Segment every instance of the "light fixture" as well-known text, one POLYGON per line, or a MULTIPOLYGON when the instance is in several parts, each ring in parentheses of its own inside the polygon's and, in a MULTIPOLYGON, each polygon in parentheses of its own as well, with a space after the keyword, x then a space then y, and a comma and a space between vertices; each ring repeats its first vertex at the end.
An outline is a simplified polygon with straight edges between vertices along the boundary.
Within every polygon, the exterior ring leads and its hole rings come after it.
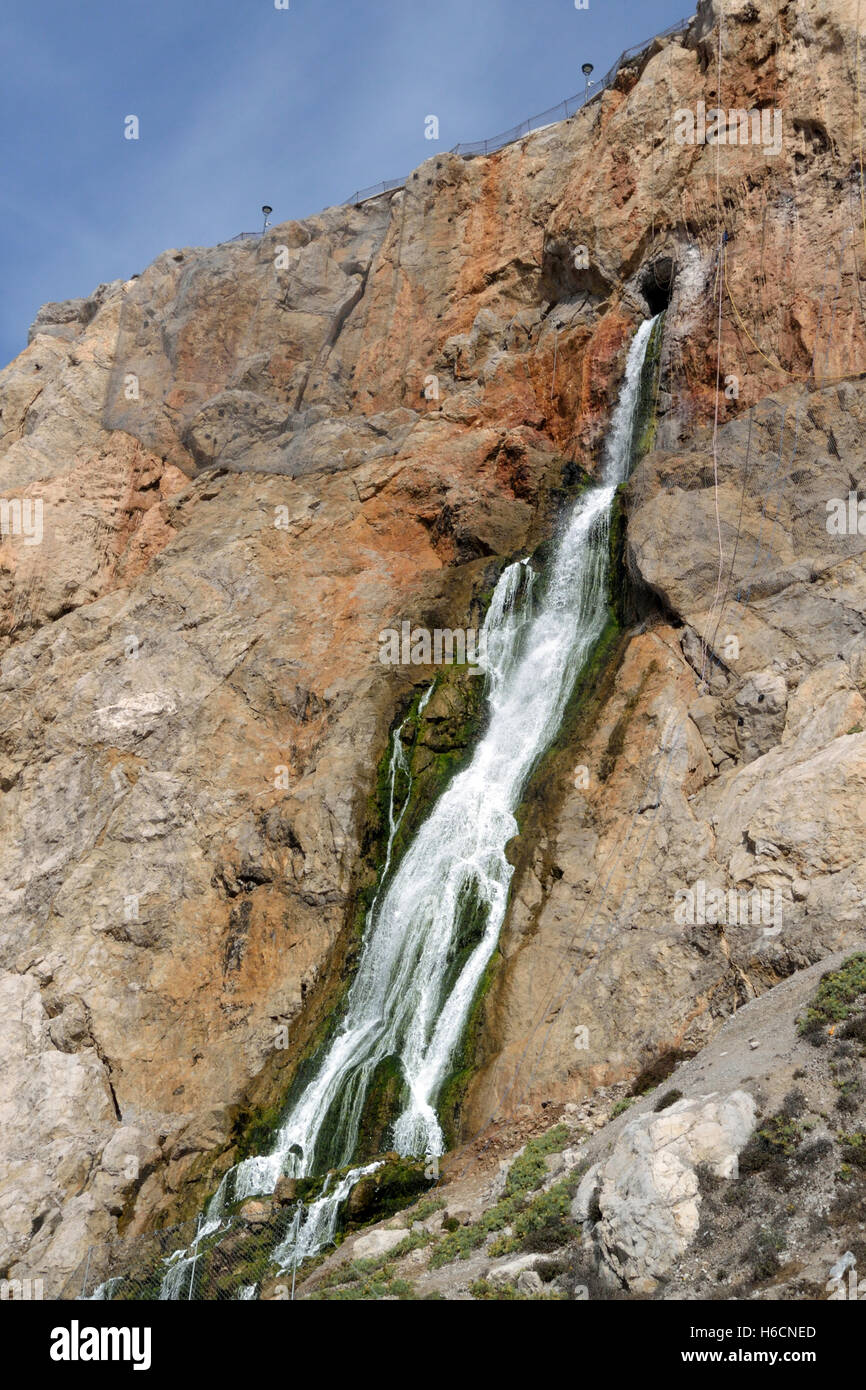
POLYGON ((263 235, 269 225, 268 219, 273 210, 271 206, 265 205, 262 206, 262 211, 264 218, 263 231, 263 235))

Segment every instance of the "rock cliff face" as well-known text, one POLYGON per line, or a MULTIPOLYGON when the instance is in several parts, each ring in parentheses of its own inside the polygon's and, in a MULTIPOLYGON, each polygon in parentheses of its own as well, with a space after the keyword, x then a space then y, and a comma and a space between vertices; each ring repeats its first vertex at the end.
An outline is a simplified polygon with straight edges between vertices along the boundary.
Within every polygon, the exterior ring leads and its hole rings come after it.
POLYGON ((546 541, 575 486, 594 470, 632 330, 647 313, 667 309, 642 461, 623 498, 631 628, 620 633, 593 695, 570 719, 528 796, 510 913, 476 1041, 478 1070, 461 1107, 463 1133, 487 1133, 524 1103, 576 1100, 694 1053, 740 1003, 864 933, 866 765, 866 534, 828 530, 827 502, 863 489, 866 409, 866 245, 857 136, 856 0, 703 4, 687 34, 655 43, 583 112, 484 159, 434 155, 393 195, 272 228, 260 242, 167 252, 137 278, 39 312, 28 347, 0 376, 0 494, 41 520, 41 540, 10 523, 0 540, 0 800, 3 1072, 0 1271, 43 1277, 55 1292, 93 1242, 193 1210, 252 1123, 275 1104, 346 980, 382 836, 376 781, 393 723, 434 670, 379 662, 379 632, 406 620, 432 628, 476 626, 500 566, 546 541), (782 146, 679 144, 677 111, 699 104, 781 111, 782 146), (773 912, 746 923, 704 906, 710 890, 764 890, 773 912))

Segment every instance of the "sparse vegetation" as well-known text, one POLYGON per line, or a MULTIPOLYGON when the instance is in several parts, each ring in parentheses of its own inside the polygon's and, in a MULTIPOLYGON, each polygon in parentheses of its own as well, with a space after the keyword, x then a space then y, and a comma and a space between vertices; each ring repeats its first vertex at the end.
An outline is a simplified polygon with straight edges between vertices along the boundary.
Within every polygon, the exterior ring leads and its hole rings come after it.
POLYGON ((776 1227, 760 1227, 753 1240, 747 1247, 742 1257, 742 1263, 751 1265, 751 1278, 758 1283, 772 1279, 781 1269, 779 1254, 785 1247, 785 1236, 783 1231, 776 1227))
POLYGON ((804 1127, 799 1117, 805 1107, 805 1103, 800 1092, 790 1092, 779 1111, 764 1122, 751 1137, 739 1156, 739 1172, 741 1176, 762 1172, 771 1179, 783 1186, 787 1176, 787 1163, 796 1153, 803 1140, 804 1127))
POLYGON ((495 1257, 524 1250, 549 1252, 558 1249, 578 1235, 578 1228, 570 1217, 570 1202, 577 1184, 575 1177, 571 1175, 537 1196, 515 1213, 511 1222, 511 1235, 503 1234, 491 1243, 488 1254, 495 1257))
POLYGON ((543 1135, 529 1141, 523 1152, 512 1164, 507 1177, 504 1197, 483 1215, 479 1221, 453 1230, 440 1239, 431 1257, 430 1268, 436 1268, 457 1259, 465 1259, 484 1244, 488 1236, 507 1227, 511 1230, 489 1246, 491 1256, 523 1248, 547 1250, 556 1248, 577 1232, 567 1218, 568 1206, 581 1174, 574 1173, 531 1200, 529 1194, 539 1188, 548 1174, 544 1159, 548 1154, 561 1151, 570 1136, 566 1125, 558 1125, 543 1135), (550 1243, 556 1235, 556 1244, 550 1243))
POLYGON ((394 1273, 394 1263, 414 1250, 435 1243, 436 1237, 427 1232, 407 1232, 406 1237, 384 1256, 356 1259, 339 1266, 323 1279, 317 1288, 309 1297, 316 1300, 374 1299, 390 1296, 402 1298, 415 1298, 413 1286, 405 1280, 397 1279, 394 1273))
POLYGON ((837 1025, 844 1022, 851 1016, 855 1002, 866 993, 866 953, 860 952, 850 957, 835 971, 829 972, 822 977, 814 999, 798 1022, 800 1033, 819 1045, 832 1035, 837 1025))
POLYGON ((561 1124, 554 1127, 543 1135, 528 1142, 523 1153, 515 1159, 509 1170, 506 1182, 506 1195, 510 1196, 537 1188, 547 1174, 545 1159, 548 1155, 561 1151, 566 1145, 571 1135, 566 1125, 561 1124))
POLYGON ((513 1283, 493 1283, 484 1279, 479 1279, 470 1284, 469 1291, 474 1299, 489 1301, 560 1301, 566 1298, 566 1294, 555 1291, 545 1291, 532 1294, 522 1294, 513 1283))
POLYGON ((418 1222, 422 1222, 428 1219, 438 1211, 443 1210, 446 1205, 445 1201, 440 1198, 423 1198, 412 1211, 413 1219, 418 1222))
POLYGON ((403 1300, 412 1300, 416 1298, 414 1286, 411 1282, 395 1276, 391 1265, 386 1265, 382 1270, 371 1271, 368 1275, 357 1274, 351 1279, 347 1279, 343 1285, 334 1287, 324 1287, 309 1296, 312 1301, 373 1301, 387 1297, 403 1300))
POLYGON ((853 1168, 866 1169, 866 1134, 861 1130, 848 1133, 840 1133, 839 1139, 843 1161, 849 1170, 853 1168))
POLYGON ((630 1107, 634 1101, 635 1097, 625 1097, 615 1104, 610 1115, 610 1119, 614 1119, 630 1107))

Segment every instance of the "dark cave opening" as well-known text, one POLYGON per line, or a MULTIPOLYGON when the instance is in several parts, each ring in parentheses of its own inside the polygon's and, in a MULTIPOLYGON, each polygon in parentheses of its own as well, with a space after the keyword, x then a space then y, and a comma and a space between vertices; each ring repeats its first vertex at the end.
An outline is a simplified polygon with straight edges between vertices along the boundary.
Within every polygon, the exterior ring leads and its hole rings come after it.
POLYGON ((644 269, 640 278, 640 288, 652 315, 661 314, 668 306, 671 299, 676 273, 676 263, 671 256, 662 256, 651 261, 644 269))

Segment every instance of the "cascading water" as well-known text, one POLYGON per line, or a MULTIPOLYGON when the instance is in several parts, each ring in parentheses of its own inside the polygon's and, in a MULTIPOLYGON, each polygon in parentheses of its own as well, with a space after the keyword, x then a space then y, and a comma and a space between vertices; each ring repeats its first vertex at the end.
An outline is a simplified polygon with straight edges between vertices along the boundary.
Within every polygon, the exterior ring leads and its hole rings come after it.
MULTIPOLYGON (((227 1174, 211 1202, 198 1241, 220 1227, 227 1200, 272 1192, 280 1175, 304 1176, 352 1162, 365 1100, 375 1069, 388 1058, 398 1059, 405 1083, 402 1109, 393 1128, 393 1146, 403 1154, 438 1156, 445 1148, 435 1106, 465 1026, 476 989, 499 938, 513 869, 506 857, 507 842, 517 833, 516 810, 533 768, 553 740, 578 673, 604 629, 607 611, 608 540, 611 504, 616 488, 629 473, 642 366, 655 318, 641 323, 629 348, 623 384, 604 447, 600 482, 583 493, 569 517, 545 577, 535 575, 526 559, 510 565, 499 578, 484 625, 487 725, 469 764, 449 783, 388 880, 393 843, 409 797, 397 812, 397 782, 409 776, 398 729, 390 763, 389 840, 380 888, 368 914, 359 964, 347 996, 344 1015, 313 1076, 282 1123, 271 1154, 246 1159, 227 1174)), ((303 1210, 298 1229, 273 1252, 280 1266, 305 1258, 333 1238, 339 1205, 358 1178, 376 1167, 357 1167, 303 1210)), ((175 1297, 191 1252, 176 1252, 166 1276, 164 1297, 175 1297)))

